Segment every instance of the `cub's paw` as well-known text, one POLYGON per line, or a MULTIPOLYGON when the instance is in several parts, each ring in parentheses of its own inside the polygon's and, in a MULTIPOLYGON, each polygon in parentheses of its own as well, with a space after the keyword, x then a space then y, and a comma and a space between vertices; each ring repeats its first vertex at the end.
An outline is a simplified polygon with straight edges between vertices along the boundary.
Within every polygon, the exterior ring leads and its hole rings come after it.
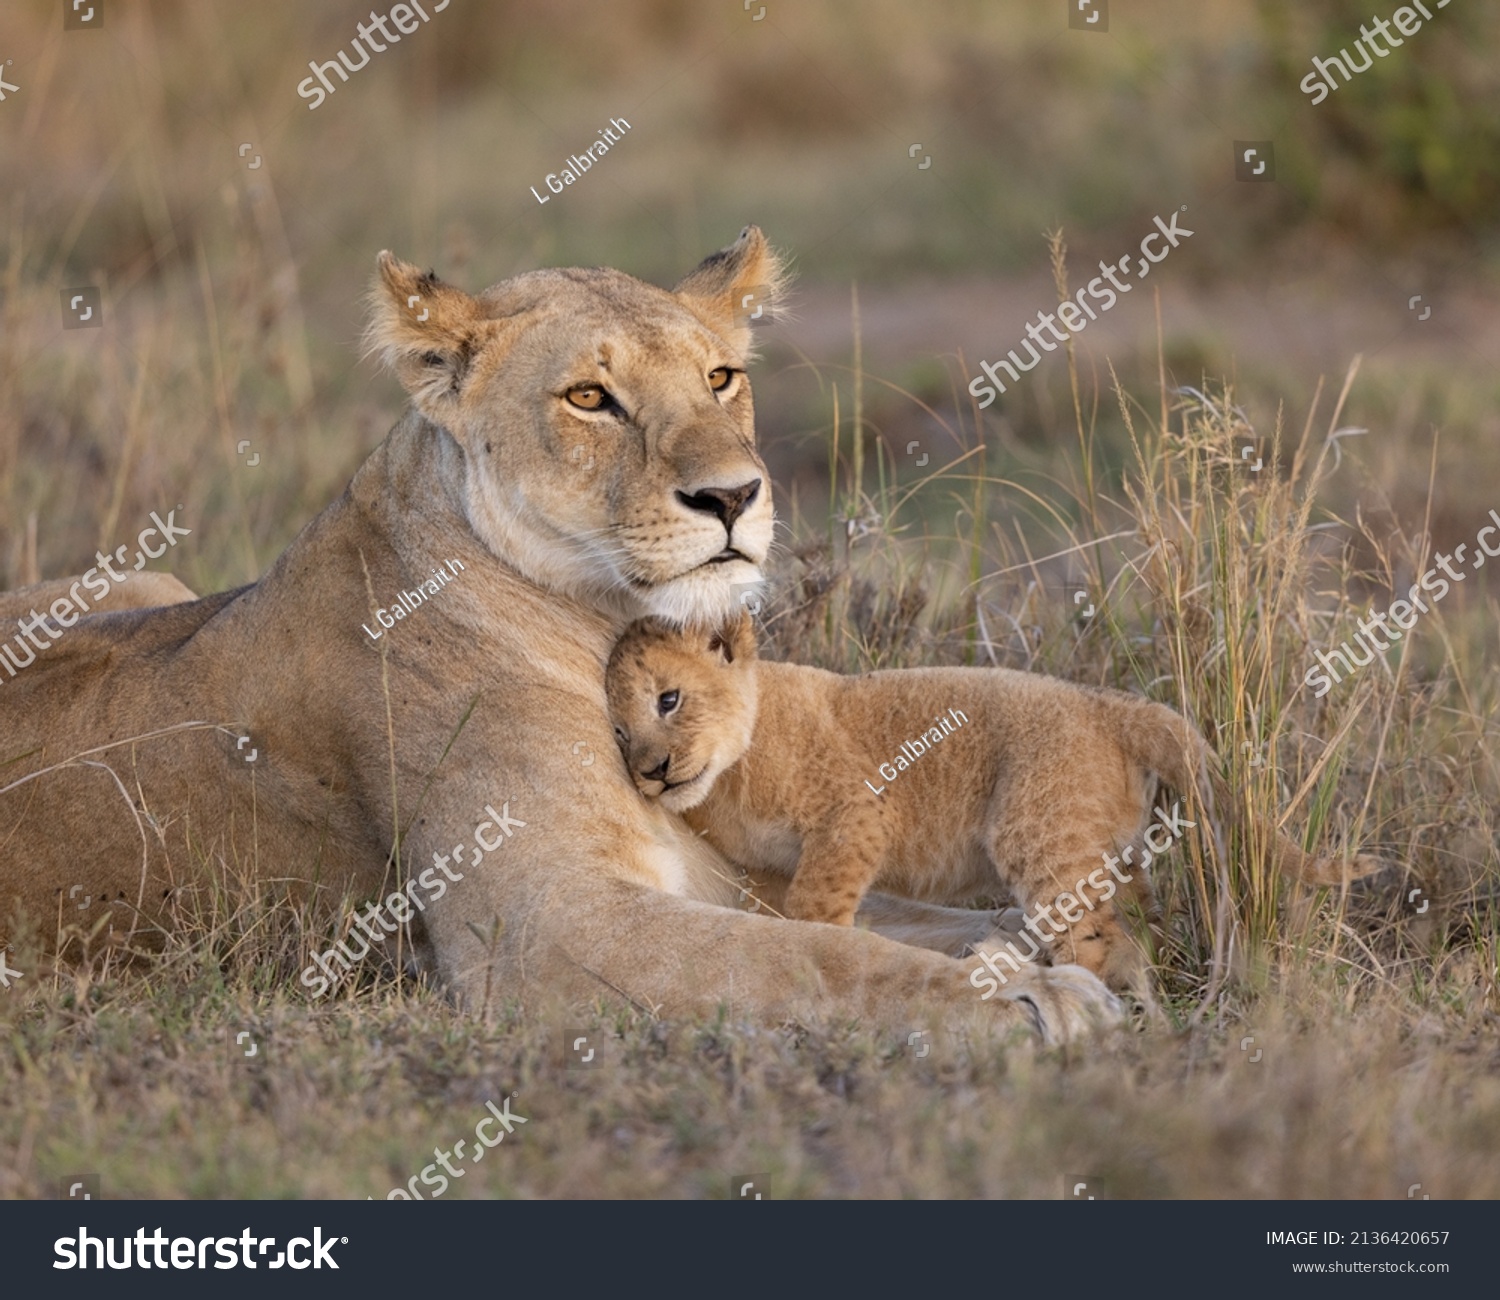
POLYGON ((991 951, 1013 943, 1018 939, 1025 927, 1026 914, 1022 908, 1013 907, 996 911, 982 913, 989 923, 988 928, 981 938, 972 943, 964 954, 991 951))

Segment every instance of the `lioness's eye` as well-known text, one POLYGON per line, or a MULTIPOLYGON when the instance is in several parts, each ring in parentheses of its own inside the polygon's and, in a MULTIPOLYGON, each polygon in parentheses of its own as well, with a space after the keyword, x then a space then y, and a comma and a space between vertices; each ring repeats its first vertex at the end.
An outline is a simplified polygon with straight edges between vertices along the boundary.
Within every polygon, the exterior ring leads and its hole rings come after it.
POLYGON ((726 367, 719 367, 709 373, 708 380, 713 391, 721 391, 729 385, 733 376, 733 371, 726 367))
POLYGON ((666 716, 677 708, 680 700, 680 693, 677 689, 661 694, 658 700, 658 711, 661 716, 666 716))
POLYGON ((610 395, 601 385, 589 384, 569 390, 566 394, 566 399, 571 405, 584 410, 598 410, 605 409, 613 403, 610 395))

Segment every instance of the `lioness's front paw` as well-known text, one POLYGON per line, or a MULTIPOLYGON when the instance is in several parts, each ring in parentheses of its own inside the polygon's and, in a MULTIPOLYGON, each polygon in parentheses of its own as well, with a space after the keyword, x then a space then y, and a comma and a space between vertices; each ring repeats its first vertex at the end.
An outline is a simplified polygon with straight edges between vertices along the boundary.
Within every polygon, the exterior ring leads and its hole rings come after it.
POLYGON ((1009 981, 1002 996, 1026 1004, 1033 1014, 1036 1027, 1044 1042, 1050 1045, 1075 1041, 1099 1030, 1121 1024, 1126 1019, 1123 1004, 1096 976, 1082 966, 1066 965, 1047 967, 1032 965, 1026 967, 1009 981))

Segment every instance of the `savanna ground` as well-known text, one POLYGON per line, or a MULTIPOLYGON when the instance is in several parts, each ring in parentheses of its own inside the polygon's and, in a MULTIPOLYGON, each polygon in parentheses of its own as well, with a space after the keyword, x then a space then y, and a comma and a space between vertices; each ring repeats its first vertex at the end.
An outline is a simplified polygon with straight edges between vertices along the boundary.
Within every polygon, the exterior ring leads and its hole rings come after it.
POLYGON ((0 584, 77 571, 175 504, 194 533, 161 562, 201 592, 250 581, 343 483, 397 415, 397 386, 357 365, 358 295, 386 245, 473 289, 531 265, 608 262, 667 283, 752 218, 796 255, 805 279, 797 319, 772 328, 754 380, 785 528, 761 628, 770 654, 842 668, 990 662, 1135 690, 1188 712, 1217 745, 1236 796, 1318 845, 1362 845, 1391 866, 1347 892, 1301 890, 1266 876, 1258 843, 1191 835, 1156 871, 1167 919, 1150 942, 1162 1010, 1095 1044, 1044 1050, 1021 1038, 955 1041, 910 1015, 912 1038, 840 1023, 755 1026, 732 1004, 704 1023, 662 1022, 637 1009, 517 1008, 497 989, 493 1023, 456 1014, 437 993, 372 967, 327 1001, 308 1001, 295 979, 321 939, 269 898, 219 901, 148 966, 63 965, 14 951, 24 977, 0 992, 0 1197, 54 1196, 62 1174, 98 1173, 107 1197, 379 1197, 412 1177, 505 1097, 526 1122, 446 1196, 728 1196, 731 1176, 757 1174, 776 1196, 1058 1196, 1079 1175, 1117 1196, 1397 1197, 1500 1196, 1496 569, 1472 570, 1388 652, 1318 699, 1303 675, 1500 510, 1495 262, 1494 69, 1482 66, 1482 17, 1445 10, 1411 47, 1312 110, 1294 88, 1308 57, 1338 49, 1368 16, 1358 5, 1160 4, 1105 37, 1064 32, 1037 6, 881 6, 848 31, 830 7, 746 17, 645 0, 609 7, 609 42, 576 40, 606 17, 592 6, 455 4, 309 114, 292 91, 309 58, 330 59, 363 14, 162 3, 116 6, 108 34, 62 36, 51 3, 8 12, 4 163, 17 184, 5 213, 0 339, 0 584), (1058 295, 1043 229, 1065 229, 1071 289, 1184 202, 1195 234, 1108 316, 981 413, 964 385, 1058 295), (633 132, 576 187, 542 207, 526 192, 616 113, 633 132), (1226 181, 1229 139, 1277 139, 1275 186, 1226 181), (106 328, 60 331, 59 290, 102 286, 106 328), (602 1065, 570 1066, 563 1035, 591 1035, 602 1065), (1421 291, 1436 311, 1420 325, 1405 304, 1421 291), (920 139, 937 162, 919 172, 906 147, 920 139), (247 140, 267 161, 249 173, 235 146, 247 140))

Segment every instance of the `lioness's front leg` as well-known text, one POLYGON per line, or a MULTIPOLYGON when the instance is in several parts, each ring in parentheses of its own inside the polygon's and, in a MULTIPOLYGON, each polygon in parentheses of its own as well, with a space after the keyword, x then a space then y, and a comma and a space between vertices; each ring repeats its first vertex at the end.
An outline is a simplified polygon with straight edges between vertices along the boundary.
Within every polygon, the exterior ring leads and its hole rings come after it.
POLYGON ((608 850, 581 851, 579 837, 550 832, 546 813, 528 820, 529 841, 518 836, 453 890, 450 907, 430 907, 426 920, 442 977, 463 1004, 476 1010, 515 999, 533 1008, 559 999, 570 1006, 623 999, 654 1015, 709 1014, 722 1005, 758 1020, 815 1019, 832 1008, 872 1024, 897 1027, 925 1014, 942 1023, 1032 1027, 1048 1042, 1067 1041, 1097 1024, 1119 1019, 1119 1004, 1100 982, 1077 968, 1037 969, 986 1006, 962 962, 855 929, 784 921, 680 897, 619 877, 636 848, 650 858, 661 850, 656 842, 626 839, 623 827, 598 828, 583 838, 612 844, 608 850), (486 916, 505 918, 498 933, 487 927, 486 916))
MULTIPOLYGON (((584 766, 572 749, 582 741, 598 756, 609 752, 604 716, 580 714, 558 730, 555 703, 546 725, 533 725, 541 742, 512 767, 483 758, 501 751, 491 725, 515 730, 523 714, 503 691, 499 704, 479 706, 448 758, 455 778, 435 784, 406 842, 412 870, 449 851, 485 803, 464 773, 484 770, 490 808, 511 818, 500 848, 465 855, 445 896, 429 904, 424 918, 440 976, 460 1002, 474 1011, 516 1001, 533 1010, 557 1001, 574 1008, 603 999, 629 1002, 652 1014, 701 1015, 724 1005, 762 1022, 836 1014, 894 1028, 921 1017, 940 1023, 1031 1026, 1048 1041, 1064 1041, 1120 1014, 1118 1002, 1098 980, 1077 968, 1037 969, 986 1001, 971 979, 972 965, 849 927, 805 923, 752 914, 731 906, 739 874, 684 823, 638 797, 619 766, 600 760, 584 766), (702 892, 712 883, 725 887, 716 895, 702 892)), ((494 827, 480 828, 484 845, 501 842, 494 827)))

